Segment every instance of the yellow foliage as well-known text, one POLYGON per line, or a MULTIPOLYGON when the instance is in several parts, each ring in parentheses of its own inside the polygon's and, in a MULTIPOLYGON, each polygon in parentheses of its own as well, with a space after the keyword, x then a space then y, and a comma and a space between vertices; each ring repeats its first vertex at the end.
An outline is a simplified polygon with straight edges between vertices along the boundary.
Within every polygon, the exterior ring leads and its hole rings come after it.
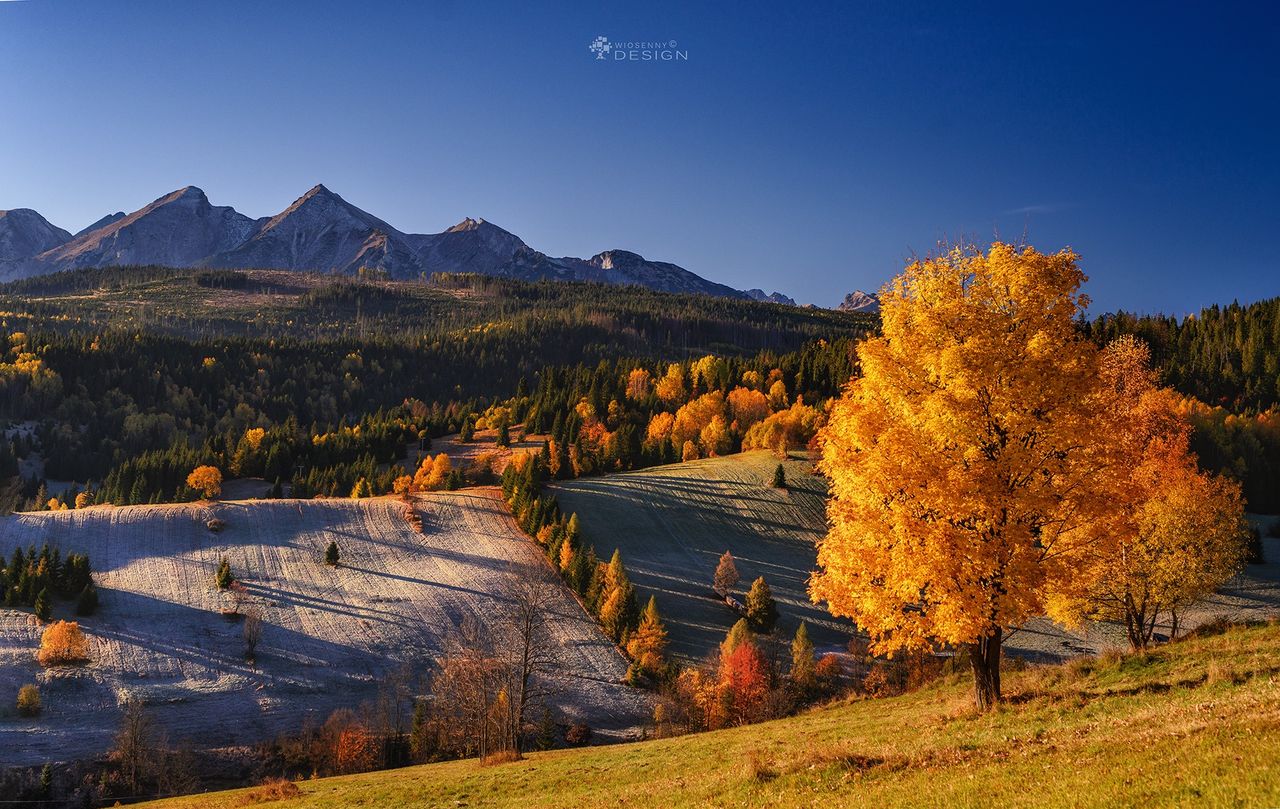
POLYGON ((260 447, 265 435, 265 429, 260 427, 246 430, 244 438, 246 443, 251 450, 256 452, 260 447))
POLYGON ((768 416, 770 411, 768 400, 764 394, 757 390, 739 387, 734 389, 728 394, 727 401, 732 418, 737 423, 739 431, 745 431, 768 416))
POLYGON ((417 491, 438 491, 445 487, 447 477, 452 470, 451 462, 449 456, 442 452, 433 458, 429 455, 424 458, 414 476, 412 488, 417 491))
POLYGON ((701 432, 717 417, 724 419, 725 413, 725 397, 718 389, 692 400, 677 410, 671 434, 671 440, 675 446, 682 446, 686 441, 698 439, 701 432))
POLYGON ((89 658, 89 648, 88 641, 76 622, 59 620, 47 627, 42 634, 40 647, 37 657, 39 663, 44 666, 51 666, 86 662, 89 658))
POLYGON ((1104 541, 1091 546, 1077 589, 1060 594, 1049 606, 1057 618, 1073 623, 1087 617, 1124 624, 1131 644, 1137 649, 1148 645, 1160 613, 1184 607, 1212 593, 1239 570, 1244 560, 1246 531, 1240 487, 1236 483, 1200 472, 1189 449, 1189 426, 1172 391, 1157 387, 1146 344, 1132 337, 1122 337, 1102 352, 1100 379, 1102 383, 1102 415, 1113 455, 1108 474, 1099 478, 1108 488, 1113 502, 1124 505, 1110 512, 1104 541))
POLYGON ((1078 290, 1085 278, 1069 250, 1050 255, 997 243, 986 253, 958 250, 913 264, 881 293, 883 335, 865 340, 857 348, 863 375, 849 384, 821 435, 821 468, 831 481, 830 531, 819 547, 819 568, 809 590, 835 614, 850 617, 873 638, 878 651, 926 649, 937 643, 964 645, 985 656, 994 638, 997 664, 1001 631, 1044 612, 1047 594, 1066 588, 1079 573, 1080 554, 1102 505, 1090 484, 1097 471, 1099 434, 1092 417, 1097 366, 1095 348, 1079 336, 1074 321, 1088 301, 1078 290))
POLYGON ((670 404, 685 400, 687 396, 683 370, 679 364, 671 363, 664 377, 658 382, 656 389, 657 396, 665 403, 670 404))
POLYGON ((668 412, 658 412, 653 415, 647 427, 646 434, 646 440, 652 443, 659 443, 669 441, 675 422, 675 416, 668 412))
POLYGON ((210 465, 203 465, 195 468, 187 477, 187 486, 201 493, 204 498, 211 499, 219 496, 221 492, 222 476, 218 468, 210 465))

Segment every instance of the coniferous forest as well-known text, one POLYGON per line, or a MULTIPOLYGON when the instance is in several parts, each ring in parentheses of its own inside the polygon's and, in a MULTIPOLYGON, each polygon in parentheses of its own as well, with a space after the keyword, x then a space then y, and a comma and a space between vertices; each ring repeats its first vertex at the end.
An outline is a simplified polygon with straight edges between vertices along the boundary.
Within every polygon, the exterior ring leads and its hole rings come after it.
MULTIPOLYGON (((376 278, 345 279, 274 272, 193 271, 145 267, 74 271, 0 286, 6 356, 0 367, 0 412, 16 426, 0 444, 0 474, 11 481, 6 494, 9 509, 49 507, 45 480, 71 481, 93 501, 123 504, 195 499, 184 478, 195 465, 213 464, 230 474, 290 484, 295 495, 346 494, 365 479, 373 493, 390 492, 408 446, 474 427, 479 418, 551 437, 557 476, 629 469, 764 444, 736 414, 751 394, 765 401, 764 414, 797 404, 819 412, 857 370, 853 345, 878 327, 874 316, 590 284, 530 283, 479 276, 438 276, 429 283, 392 283, 376 278), (654 438, 654 416, 697 402, 693 447, 654 438), (43 460, 43 475, 18 479, 18 459, 34 452, 43 460), (707 444, 700 435, 720 415, 726 435, 707 444), (221 320, 239 305, 257 307, 256 319, 221 320)), ((1183 407, 1196 428, 1192 444, 1204 467, 1241 479, 1251 509, 1279 510, 1280 450, 1280 298, 1249 305, 1212 306, 1187 319, 1106 315, 1080 325, 1100 345, 1123 333, 1147 340, 1162 380, 1185 396, 1183 407)))

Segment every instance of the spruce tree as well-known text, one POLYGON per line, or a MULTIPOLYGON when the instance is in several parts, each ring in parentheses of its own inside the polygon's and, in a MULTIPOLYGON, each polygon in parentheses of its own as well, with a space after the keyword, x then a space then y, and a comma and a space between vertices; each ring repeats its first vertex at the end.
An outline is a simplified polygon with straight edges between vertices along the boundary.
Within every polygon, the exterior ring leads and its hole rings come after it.
POLYGON ((36 617, 43 621, 50 620, 52 613, 52 608, 51 597, 47 587, 41 589, 34 602, 34 610, 36 617))
POLYGON ((785 475, 785 471, 783 466, 780 462, 776 467, 771 484, 773 488, 783 489, 787 489, 787 483, 785 475))
POLYGON ((224 590, 229 588, 234 579, 229 562, 225 556, 221 559, 215 574, 215 582, 218 588, 224 590))
POLYGON ((339 549, 335 541, 331 541, 326 549, 325 558, 325 562, 327 565, 336 567, 338 565, 340 557, 339 549))
POLYGON ((87 616, 92 615, 97 611, 99 604, 99 599, 96 588, 92 582, 89 582, 83 589, 78 597, 76 605, 76 614, 82 616, 87 616))

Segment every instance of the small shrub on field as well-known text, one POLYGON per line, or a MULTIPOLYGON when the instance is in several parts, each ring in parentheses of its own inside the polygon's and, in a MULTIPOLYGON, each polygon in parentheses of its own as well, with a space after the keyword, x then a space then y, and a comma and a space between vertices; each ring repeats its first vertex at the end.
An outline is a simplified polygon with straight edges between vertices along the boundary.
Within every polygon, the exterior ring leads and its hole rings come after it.
POLYGON ((283 778, 269 778, 256 788, 246 793, 241 799, 241 805, 248 805, 276 801, 300 796, 302 792, 296 783, 283 778))
POLYGON ((1212 637, 1223 634, 1236 625, 1232 621, 1225 617, 1219 617, 1200 625, 1183 635, 1181 639, 1188 639, 1212 637))
POLYGON ((482 765, 487 766, 492 766, 515 762, 521 760, 521 756, 517 751, 508 749, 499 751, 485 756, 482 760, 482 765))
POLYGON ((19 715, 25 717, 33 717, 38 715, 42 709, 41 699, 38 687, 33 684, 28 684, 21 687, 17 695, 16 706, 19 715))
POLYGON ((89 661, 89 648, 87 639, 76 622, 58 621, 48 627, 43 633, 37 658, 42 666, 51 666, 84 663, 89 661))
POLYGON ((584 745, 590 742, 592 735, 592 731, 589 725, 582 723, 575 723, 566 731, 565 738, 566 743, 571 746, 579 746, 584 745))
POLYGON ((1207 667, 1205 682, 1207 686, 1222 683, 1240 684, 1246 677, 1236 672, 1233 666, 1218 660, 1212 660, 1207 667))
POLYGON ((776 778, 779 774, 762 751, 753 749, 746 752, 744 756, 744 775, 749 782, 762 783, 776 778))
POLYGON ((905 670, 900 666, 889 663, 872 666, 862 681, 861 686, 863 692, 874 697, 885 697, 901 695, 906 689, 906 684, 905 670))
POLYGON ((330 566, 336 567, 339 563, 340 559, 340 553, 336 541, 331 541, 328 546, 325 553, 325 563, 330 566))
POLYGON ((209 531, 216 534, 221 532, 226 526, 226 522, 219 518, 211 518, 206 522, 206 526, 209 531))
POLYGON ((1075 682, 1083 679, 1093 674, 1097 666, 1097 662, 1095 658, 1089 657, 1078 657, 1067 662, 1063 668, 1064 679, 1068 682, 1075 682))
POLYGON ((814 674, 820 688, 826 691, 830 691, 835 688, 844 673, 843 666, 838 656, 833 654, 826 654, 821 657, 815 666, 814 674))

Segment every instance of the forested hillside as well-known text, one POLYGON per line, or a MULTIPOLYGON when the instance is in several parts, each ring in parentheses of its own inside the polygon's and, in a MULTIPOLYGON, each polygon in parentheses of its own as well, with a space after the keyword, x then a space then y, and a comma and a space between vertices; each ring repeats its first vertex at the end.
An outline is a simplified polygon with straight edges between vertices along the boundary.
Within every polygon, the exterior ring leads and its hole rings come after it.
MULTIPOLYGON (((185 499, 184 477, 196 463, 216 464, 228 474, 297 484, 297 493, 347 494, 364 478, 374 492, 391 490, 407 445, 489 423, 550 436, 558 478, 679 461, 689 452, 698 457, 760 444, 746 438, 750 422, 799 404, 814 413, 793 412, 791 422, 820 419, 821 408, 856 370, 852 345, 878 327, 876 316, 582 283, 529 283, 483 276, 437 276, 429 283, 392 282, 368 273, 355 279, 272 271, 201 271, 136 266, 67 272, 0 285, 0 327, 8 339, 0 371, 0 416, 27 428, 10 430, 0 445, 0 478, 24 477, 2 495, 10 507, 47 504, 42 479, 92 484, 94 499, 128 503, 185 499), (706 355, 723 360, 694 367, 706 355)), ((1098 342, 1131 332, 1148 340, 1165 381, 1187 396, 1184 409, 1196 427, 1194 447, 1206 467, 1241 478, 1253 510, 1280 510, 1280 419, 1272 409, 1280 398, 1280 302, 1279 298, 1247 306, 1210 307, 1191 319, 1110 315, 1081 325, 1098 342)), ((812 431, 812 422, 791 436, 802 443, 812 431)))

